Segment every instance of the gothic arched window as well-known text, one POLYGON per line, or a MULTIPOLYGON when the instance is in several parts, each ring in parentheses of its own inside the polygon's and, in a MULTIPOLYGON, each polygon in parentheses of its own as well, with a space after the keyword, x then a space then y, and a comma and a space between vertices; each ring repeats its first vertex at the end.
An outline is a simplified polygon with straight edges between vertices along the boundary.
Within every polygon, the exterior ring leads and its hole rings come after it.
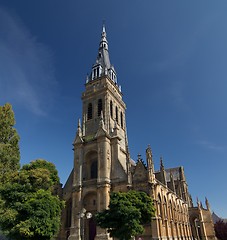
POLYGON ((93 119, 92 118, 92 110, 93 112, 92 107, 92 103, 90 103, 88 104, 87 115, 87 120, 93 119))
POLYGON ((116 117, 116 121, 118 124, 118 110, 117 105, 115 111, 116 117))
POLYGON ((162 218, 162 203, 160 194, 158 194, 157 208, 157 212, 158 216, 162 218))
POLYGON ((123 127, 123 115, 122 111, 120 116, 121 124, 122 129, 123 127))
POLYGON ((97 171, 98 169, 97 160, 96 160, 92 162, 90 172, 90 178, 93 179, 97 178, 97 171))
POLYGON ((113 104, 111 100, 110 102, 110 114, 112 118, 113 116, 113 104))
POLYGON ((102 99, 99 99, 98 102, 98 116, 100 116, 102 111, 102 99))
POLYGON ((166 197, 164 197, 164 218, 167 219, 168 218, 167 205, 166 197))

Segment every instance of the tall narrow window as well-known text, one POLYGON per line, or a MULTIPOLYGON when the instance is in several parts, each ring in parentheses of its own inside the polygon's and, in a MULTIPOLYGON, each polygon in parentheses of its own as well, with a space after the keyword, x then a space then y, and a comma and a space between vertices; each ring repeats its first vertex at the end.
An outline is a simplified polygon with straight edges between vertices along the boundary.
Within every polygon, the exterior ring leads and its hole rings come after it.
POLYGON ((97 160, 96 160, 92 162, 90 172, 90 178, 92 179, 97 178, 97 169, 98 165, 97 160))
POLYGON ((168 215, 167 208, 167 202, 165 196, 164 198, 164 218, 167 219, 168 217, 168 216, 167 213, 168 215))
POLYGON ((113 104, 111 100, 110 102, 110 114, 112 118, 113 116, 113 104))
POLYGON ((171 200, 169 202, 169 210, 170 220, 173 220, 173 208, 171 200))
POLYGON ((123 127, 123 115, 122 111, 120 116, 121 124, 122 129, 123 127))
POLYGON ((98 116, 100 116, 102 111, 102 99, 99 99, 98 102, 98 116))
POLYGON ((115 109, 116 117, 116 121, 118 124, 118 109, 116 105, 116 111, 115 109))
POLYGON ((161 198, 159 193, 158 195, 157 208, 157 210, 158 216, 162 218, 162 203, 161 198))
POLYGON ((97 77, 99 77, 99 66, 97 69, 97 77))
POLYGON ((88 106, 87 116, 87 120, 93 119, 92 118, 92 103, 89 103, 88 106))

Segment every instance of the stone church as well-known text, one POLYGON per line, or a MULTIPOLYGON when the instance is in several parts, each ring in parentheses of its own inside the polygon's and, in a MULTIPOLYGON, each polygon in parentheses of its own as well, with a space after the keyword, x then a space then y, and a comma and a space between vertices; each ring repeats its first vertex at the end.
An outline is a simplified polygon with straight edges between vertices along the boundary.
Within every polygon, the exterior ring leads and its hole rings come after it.
POLYGON ((103 26, 98 52, 97 59, 92 67, 91 74, 87 77, 84 91, 82 94, 82 122, 79 121, 75 138, 73 143, 74 159, 74 167, 63 189, 63 198, 66 202, 66 206, 62 214, 62 223, 60 232, 57 239, 62 240, 111 240, 107 231, 96 226, 94 219, 96 212, 108 208, 109 202, 109 193, 112 191, 120 191, 124 192, 131 189, 139 191, 143 191, 153 198, 156 211, 151 223, 144 226, 145 231, 142 236, 138 236, 134 239, 150 240, 166 239, 170 240, 175 239, 188 239, 207 240, 215 239, 214 229, 208 200, 205 201, 206 207, 203 207, 199 199, 194 207, 189 193, 183 166, 166 169, 161 158, 159 170, 155 170, 151 148, 149 145, 146 150, 146 159, 145 164, 139 155, 136 162, 130 158, 127 135, 126 120, 126 105, 122 98, 121 88, 118 84, 116 71, 110 61, 105 27, 103 26))

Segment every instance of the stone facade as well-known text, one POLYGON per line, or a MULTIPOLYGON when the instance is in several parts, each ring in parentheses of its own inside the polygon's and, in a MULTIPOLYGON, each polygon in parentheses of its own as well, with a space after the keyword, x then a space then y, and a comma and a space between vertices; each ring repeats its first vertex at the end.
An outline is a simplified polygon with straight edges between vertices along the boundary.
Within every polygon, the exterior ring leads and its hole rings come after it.
POLYGON ((136 239, 140 238, 144 240, 157 239, 167 240, 178 239, 196 239, 207 240, 215 239, 213 225, 208 201, 206 200, 207 209, 204 209, 199 201, 196 207, 193 206, 191 198, 189 194, 183 167, 178 167, 165 170, 162 159, 160 159, 160 169, 155 172, 152 153, 150 145, 146 150, 146 162, 145 164, 139 155, 136 163, 130 158, 126 127, 126 115, 125 117, 126 106, 122 98, 122 94, 121 89, 117 82, 116 71, 110 63, 105 27, 103 29, 98 54, 95 64, 93 65, 91 74, 87 78, 85 86, 85 90, 82 94, 83 114, 82 123, 78 122, 78 126, 75 139, 73 143, 74 149, 74 167, 63 189, 63 197, 66 202, 66 207, 62 214, 62 223, 61 230, 57 239, 61 240, 65 239, 74 240, 111 240, 106 230, 96 227, 93 216, 98 211, 108 208, 109 200, 109 193, 112 191, 127 191, 131 189, 145 192, 153 198, 156 210, 155 216, 152 220, 151 224, 144 226, 145 230, 143 236, 137 236, 136 239))

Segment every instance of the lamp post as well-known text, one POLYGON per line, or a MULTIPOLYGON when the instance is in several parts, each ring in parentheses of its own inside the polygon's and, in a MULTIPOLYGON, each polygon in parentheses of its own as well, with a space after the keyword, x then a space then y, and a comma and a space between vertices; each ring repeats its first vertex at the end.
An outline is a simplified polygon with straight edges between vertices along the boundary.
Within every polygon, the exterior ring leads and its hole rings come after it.
POLYGON ((84 207, 81 212, 80 214, 79 212, 79 216, 82 221, 82 229, 81 240, 85 240, 84 235, 85 237, 85 219, 90 219, 92 217, 92 213, 88 212, 87 211, 84 207))

